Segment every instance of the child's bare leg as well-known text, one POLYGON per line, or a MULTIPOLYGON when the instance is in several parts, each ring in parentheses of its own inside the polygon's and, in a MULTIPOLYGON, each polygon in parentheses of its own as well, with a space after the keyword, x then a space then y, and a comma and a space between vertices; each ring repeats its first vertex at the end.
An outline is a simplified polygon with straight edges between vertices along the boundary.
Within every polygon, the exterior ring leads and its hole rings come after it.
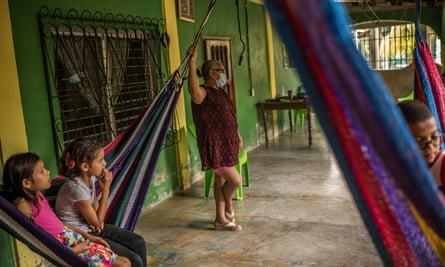
POLYGON ((112 266, 115 267, 131 267, 131 262, 126 257, 118 256, 117 257, 112 266))

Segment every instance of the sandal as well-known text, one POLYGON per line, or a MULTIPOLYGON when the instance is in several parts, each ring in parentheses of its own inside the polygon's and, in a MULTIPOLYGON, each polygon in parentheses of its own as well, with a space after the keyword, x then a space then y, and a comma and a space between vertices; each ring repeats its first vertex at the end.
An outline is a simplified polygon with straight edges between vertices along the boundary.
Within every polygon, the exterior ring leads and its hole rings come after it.
POLYGON ((241 226, 236 224, 232 222, 231 222, 224 224, 217 221, 215 221, 214 224, 215 230, 232 231, 237 231, 242 230, 242 228, 241 226))
POLYGON ((230 213, 226 211, 225 214, 226 218, 229 219, 230 222, 235 223, 235 213, 233 210, 232 213, 230 213))

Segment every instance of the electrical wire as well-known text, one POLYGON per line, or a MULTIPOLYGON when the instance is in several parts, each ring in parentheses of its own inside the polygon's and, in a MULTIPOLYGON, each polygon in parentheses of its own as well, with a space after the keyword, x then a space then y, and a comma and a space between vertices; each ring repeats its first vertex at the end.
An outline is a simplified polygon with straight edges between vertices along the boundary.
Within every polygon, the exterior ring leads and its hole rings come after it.
POLYGON ((244 54, 246 50, 246 44, 242 37, 241 25, 240 18, 239 4, 239 0, 236 0, 237 11, 237 15, 238 29, 240 41, 242 45, 242 50, 240 54, 239 59, 238 65, 241 66, 244 54))
POLYGON ((248 0, 245 0, 244 10, 245 12, 245 22, 246 32, 247 52, 248 69, 249 85, 249 90, 251 95, 253 95, 253 83, 252 79, 251 62, 250 46, 249 33, 248 13, 248 0))

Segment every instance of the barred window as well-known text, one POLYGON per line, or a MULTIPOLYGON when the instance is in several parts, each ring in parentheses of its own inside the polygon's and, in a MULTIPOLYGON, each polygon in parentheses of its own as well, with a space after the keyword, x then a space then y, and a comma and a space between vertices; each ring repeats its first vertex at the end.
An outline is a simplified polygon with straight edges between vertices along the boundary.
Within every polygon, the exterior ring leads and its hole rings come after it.
POLYGON ((159 22, 155 20, 118 16, 85 13, 77 16, 77 12, 70 10, 69 20, 61 16, 54 19, 54 14, 60 15, 60 11, 54 13, 50 16, 41 16, 45 55, 46 55, 49 93, 54 132, 59 148, 63 149, 64 145, 79 137, 90 137, 104 144, 108 143, 127 128, 134 119, 153 101, 163 84, 162 61, 162 54, 159 22))
MULTIPOLYGON (((367 28, 356 26, 352 32, 353 38, 357 48, 368 63, 371 68, 378 70, 388 70, 405 68, 412 63, 413 57, 413 51, 415 44, 415 24, 411 23, 379 22, 379 25, 384 25, 386 26, 365 27, 367 28)), ((426 40, 429 46, 434 59, 437 64, 441 64, 441 43, 436 33, 428 26, 422 26, 422 33, 426 40)))

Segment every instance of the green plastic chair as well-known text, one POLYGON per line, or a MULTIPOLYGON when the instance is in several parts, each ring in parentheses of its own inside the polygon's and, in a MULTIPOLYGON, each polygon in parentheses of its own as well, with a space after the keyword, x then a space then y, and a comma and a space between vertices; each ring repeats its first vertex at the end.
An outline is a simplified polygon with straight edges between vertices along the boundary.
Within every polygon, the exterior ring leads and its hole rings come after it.
POLYGON ((293 110, 294 119, 293 117, 294 123, 294 131, 297 131, 297 119, 301 120, 300 121, 300 129, 304 129, 305 116, 306 118, 308 111, 307 109, 295 109, 297 110, 293 110))
POLYGON ((413 100, 414 98, 414 90, 412 90, 410 94, 408 96, 400 98, 397 99, 397 102, 400 102, 406 100, 413 100))
MULTIPOLYGON (((300 129, 304 129, 305 116, 306 118, 308 111, 307 109, 294 109, 292 110, 293 114, 293 126, 294 124, 293 130, 296 131, 297 131, 297 121, 299 118, 300 122, 300 129)), ((281 98, 280 101, 283 102, 289 102, 289 99, 283 98, 281 98)))
MULTIPOLYGON (((250 186, 249 170, 248 165, 247 151, 244 149, 239 152, 238 157, 238 163, 235 167, 240 174, 242 181, 244 175, 244 184, 242 184, 237 188, 236 195, 237 200, 243 200, 243 186, 250 186)), ((210 193, 210 189, 214 183, 215 172, 211 169, 204 172, 204 181, 203 183, 204 187, 204 191, 203 195, 204 199, 208 199, 210 193)), ((196 139, 196 128, 194 124, 188 124, 188 128, 192 136, 196 139)))

